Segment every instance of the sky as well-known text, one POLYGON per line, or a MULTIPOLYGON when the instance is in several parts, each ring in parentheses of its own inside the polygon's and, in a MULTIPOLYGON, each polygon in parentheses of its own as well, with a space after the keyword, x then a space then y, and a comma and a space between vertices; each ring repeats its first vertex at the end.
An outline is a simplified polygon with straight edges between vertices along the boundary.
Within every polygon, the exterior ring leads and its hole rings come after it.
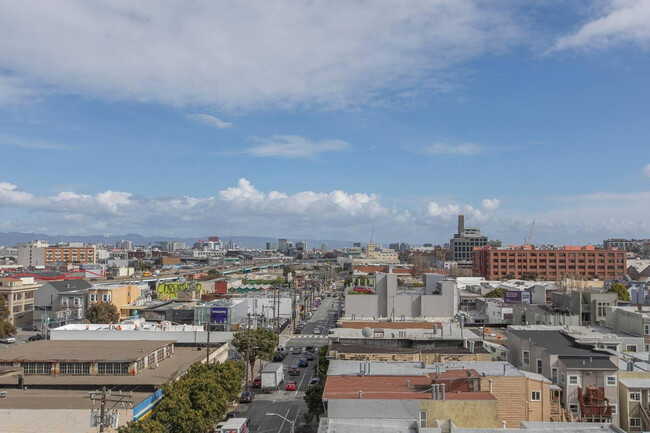
POLYGON ((0 3, 0 231, 70 234, 132 233, 172 236, 238 235, 367 241, 372 231, 378 242, 445 243, 455 231, 457 214, 466 215, 466 226, 479 227, 490 238, 521 245, 536 220, 531 242, 564 245, 597 244, 610 237, 650 238, 650 2, 642 0, 547 1, 543 2, 456 0, 262 2, 248 1, 140 2, 69 0, 47 3, 27 0, 0 3))

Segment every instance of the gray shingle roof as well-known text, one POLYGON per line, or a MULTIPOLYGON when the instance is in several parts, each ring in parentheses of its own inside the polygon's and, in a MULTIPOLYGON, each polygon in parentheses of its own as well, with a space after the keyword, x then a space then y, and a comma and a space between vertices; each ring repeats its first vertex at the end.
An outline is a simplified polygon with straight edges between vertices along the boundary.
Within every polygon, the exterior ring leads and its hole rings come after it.
POLYGON ((75 280, 52 281, 48 281, 47 284, 51 285, 54 289, 60 292, 66 292, 76 290, 82 290, 89 289, 92 285, 85 280, 81 279, 73 279, 75 280))
POLYGON ((573 340, 569 337, 556 330, 532 330, 508 329, 508 332, 522 339, 531 339, 536 346, 545 348, 549 354, 560 355, 576 355, 589 356, 594 354, 595 352, 589 349, 582 348, 574 345, 573 340))
POLYGON ((607 357, 597 357, 593 356, 587 357, 564 357, 560 356, 559 358, 564 364, 567 368, 576 369, 597 369, 618 370, 618 367, 607 357))

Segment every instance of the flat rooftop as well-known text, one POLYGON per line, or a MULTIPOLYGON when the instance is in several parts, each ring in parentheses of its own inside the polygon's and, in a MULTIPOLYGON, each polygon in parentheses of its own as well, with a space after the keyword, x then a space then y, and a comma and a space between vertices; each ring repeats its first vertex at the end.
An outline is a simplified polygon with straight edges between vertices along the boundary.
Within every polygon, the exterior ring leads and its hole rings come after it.
POLYGON ((433 377, 437 373, 442 373, 448 370, 474 370, 480 374, 484 374, 487 376, 524 376, 524 373, 516 368, 511 364, 507 362, 489 361, 457 361, 437 363, 432 365, 426 365, 420 362, 375 361, 361 361, 331 360, 328 369, 328 381, 331 376, 352 376, 359 375, 363 364, 367 365, 366 371, 371 371, 367 376, 429 376, 433 377))
MULTIPOLYGON (((376 353, 403 354, 428 353, 459 354, 468 354, 472 353, 469 348, 459 347, 446 347, 424 348, 406 348, 368 345, 362 344, 349 344, 333 341, 330 345, 330 350, 334 350, 339 353, 365 353, 369 354, 376 353)), ((477 346, 473 352, 485 354, 490 353, 485 348, 477 346)))
POLYGON ((48 340, 42 340, 23 344, 14 345, 0 351, 0 362, 19 361, 17 362, 41 361, 84 362, 132 362, 148 354, 173 342, 174 341, 148 341, 144 340, 112 342, 102 341, 48 340))
MULTIPOLYGON (((6 388, 7 397, 0 399, 0 412, 4 409, 38 409, 42 410, 53 409, 74 409, 89 410, 93 408, 92 400, 89 399, 89 391, 48 389, 25 389, 25 390, 6 388)), ((152 394, 148 392, 134 392, 132 398, 134 407, 152 394)), ((95 402, 95 408, 98 409, 98 402, 95 402)))
MULTIPOLYGON (((40 386, 44 387, 57 386, 85 387, 94 386, 160 386, 176 379, 186 372, 193 363, 205 361, 206 351, 195 348, 175 347, 172 356, 161 361, 155 369, 147 369, 134 376, 130 375, 88 375, 84 376, 64 375, 28 375, 24 377, 25 386, 40 386)), ((15 386, 17 382, 17 377, 0 377, 0 385, 15 386)), ((216 349, 216 345, 211 350, 212 354, 216 349)), ((33 343, 23 344, 28 345, 33 343)))

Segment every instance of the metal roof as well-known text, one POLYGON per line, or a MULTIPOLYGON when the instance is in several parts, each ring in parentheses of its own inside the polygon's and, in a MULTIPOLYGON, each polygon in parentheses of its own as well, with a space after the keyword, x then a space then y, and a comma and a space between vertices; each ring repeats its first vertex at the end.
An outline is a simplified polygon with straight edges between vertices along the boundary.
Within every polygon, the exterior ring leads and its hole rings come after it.
POLYGON ((619 378, 619 382, 623 384, 626 388, 650 388, 650 378, 619 378))

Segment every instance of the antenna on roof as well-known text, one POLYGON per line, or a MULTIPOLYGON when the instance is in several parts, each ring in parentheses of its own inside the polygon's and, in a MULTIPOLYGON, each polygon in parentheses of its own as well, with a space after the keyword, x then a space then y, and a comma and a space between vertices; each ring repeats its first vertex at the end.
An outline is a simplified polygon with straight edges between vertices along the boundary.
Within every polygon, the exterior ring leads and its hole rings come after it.
POLYGON ((374 232, 374 228, 372 228, 370 240, 370 244, 374 243, 373 242, 374 232))

